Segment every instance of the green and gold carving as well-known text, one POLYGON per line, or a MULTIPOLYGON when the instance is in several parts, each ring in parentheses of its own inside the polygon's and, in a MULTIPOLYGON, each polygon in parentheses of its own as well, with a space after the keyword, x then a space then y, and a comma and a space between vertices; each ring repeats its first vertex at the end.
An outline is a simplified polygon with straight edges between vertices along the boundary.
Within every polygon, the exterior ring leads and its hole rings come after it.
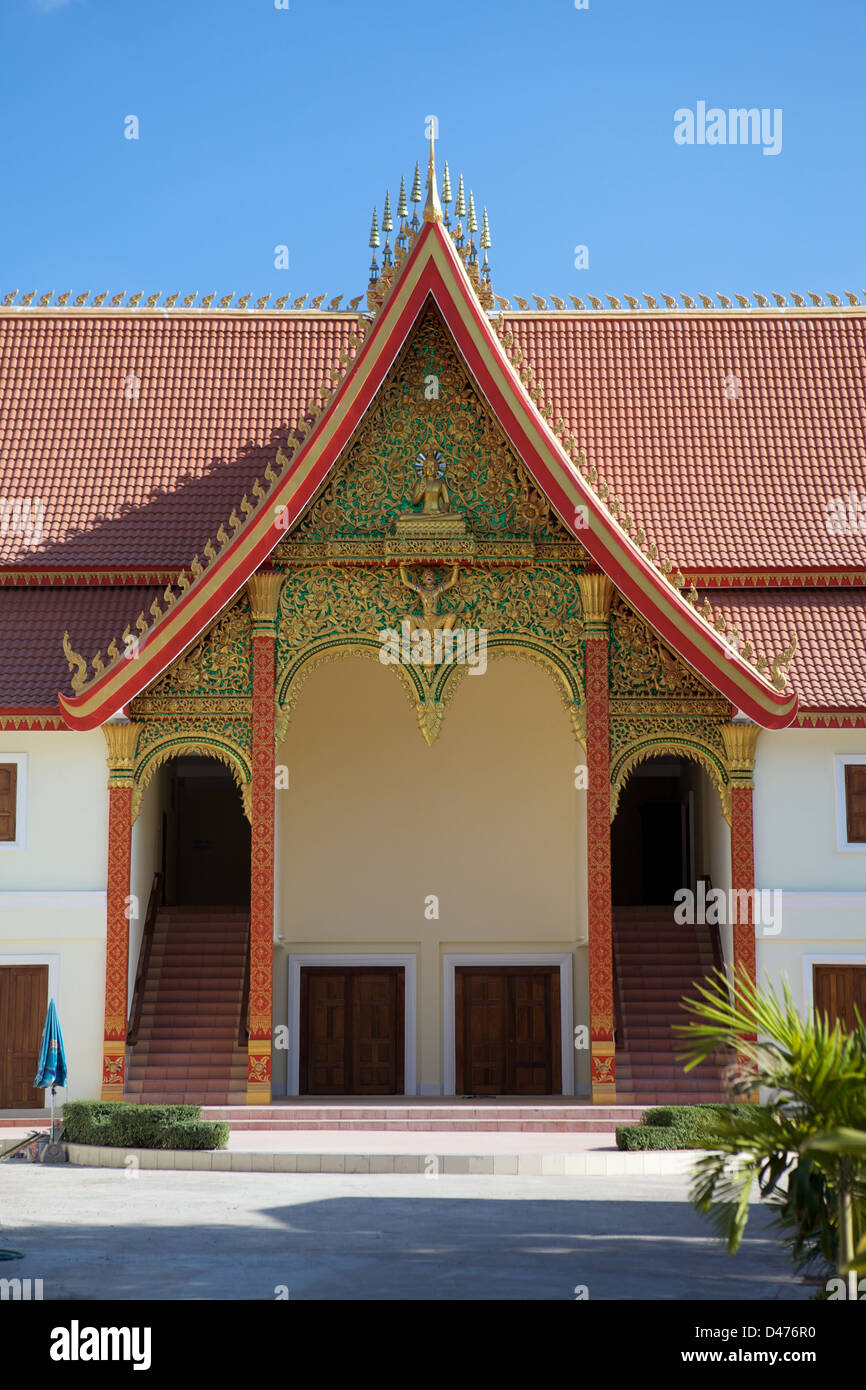
POLYGON ((475 539, 532 539, 538 542, 574 543, 532 481, 470 377, 436 309, 427 309, 349 447, 346 460, 276 555, 289 557, 296 545, 368 541, 392 536, 396 517, 408 509, 418 483, 418 456, 440 453, 452 511, 461 513, 475 539))

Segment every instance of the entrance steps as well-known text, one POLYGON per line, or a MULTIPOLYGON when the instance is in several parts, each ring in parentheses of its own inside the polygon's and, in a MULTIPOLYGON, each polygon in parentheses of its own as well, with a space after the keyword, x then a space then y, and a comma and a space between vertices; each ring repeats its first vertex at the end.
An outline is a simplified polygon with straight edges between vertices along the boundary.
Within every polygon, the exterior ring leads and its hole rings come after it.
POLYGON ((150 1104, 210 1104, 243 1103, 246 1097, 247 1067, 246 1049, 237 1044, 249 928, 248 908, 168 906, 158 913, 142 1006, 138 1042, 132 1051, 124 1094, 125 1100, 150 1104))
POLYGON ((413 1132, 464 1134, 472 1133, 609 1134, 619 1125, 639 1123, 644 1106, 598 1106, 575 1103, 493 1103, 482 1105, 472 1101, 434 1103, 421 1099, 417 1104, 405 1102, 377 1105, 375 1099, 363 1102, 320 1099, 306 1103, 286 1103, 268 1106, 208 1106, 202 1110, 202 1119, 227 1121, 232 1131, 304 1131, 404 1133, 413 1132))
POLYGON ((618 1101, 645 1105, 714 1103, 725 1100, 725 1075, 735 1058, 724 1052, 716 1053, 688 1074, 676 1057, 682 1048, 681 1036, 674 1029, 689 1020, 681 1000, 698 997, 695 985, 710 975, 716 964, 710 926, 704 924, 678 925, 674 921, 672 906, 633 906, 613 908, 613 944, 617 1013, 616 1083, 618 1101))

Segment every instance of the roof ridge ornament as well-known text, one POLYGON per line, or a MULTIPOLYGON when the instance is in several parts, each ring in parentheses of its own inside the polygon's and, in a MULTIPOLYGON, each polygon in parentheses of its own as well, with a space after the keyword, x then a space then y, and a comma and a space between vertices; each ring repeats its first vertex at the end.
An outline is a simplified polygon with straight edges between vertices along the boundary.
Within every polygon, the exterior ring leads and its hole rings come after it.
POLYGON ((423 213, 423 222, 443 222, 443 214, 438 192, 435 167, 435 146, 436 122, 432 117, 429 121, 429 152, 426 197, 423 213))

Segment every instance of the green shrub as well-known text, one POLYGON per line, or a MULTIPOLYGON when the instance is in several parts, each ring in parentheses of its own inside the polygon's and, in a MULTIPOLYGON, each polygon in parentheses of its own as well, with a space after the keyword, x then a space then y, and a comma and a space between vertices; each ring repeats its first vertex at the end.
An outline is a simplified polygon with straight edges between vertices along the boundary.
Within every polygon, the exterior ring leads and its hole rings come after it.
POLYGON ((166 1147, 173 1149, 199 1150, 222 1149, 226 1147, 230 1131, 228 1122, 210 1122, 198 1120, 188 1120, 171 1124, 168 1129, 169 1141, 166 1147))
MULTIPOLYGON (((631 1151, 656 1149, 665 1150, 700 1149, 707 1147, 717 1130, 717 1117, 730 1111, 732 1107, 724 1104, 708 1104, 691 1106, 671 1106, 651 1107, 645 1111, 638 1125, 617 1127, 616 1140, 619 1149, 631 1151)), ((754 1112, 763 1108, 752 1103, 736 1106, 738 1112, 754 1112)))
POLYGON ((225 1148, 229 1130, 228 1124, 202 1121, 200 1105, 138 1105, 125 1102, 101 1102, 68 1102, 64 1108, 65 1136, 68 1142, 109 1147, 161 1149, 178 1148, 225 1148))
POLYGON ((674 1150, 687 1149, 693 1147, 688 1135, 684 1130, 671 1126, 655 1126, 639 1124, 616 1127, 616 1141, 618 1149, 627 1151, 662 1150, 674 1150))

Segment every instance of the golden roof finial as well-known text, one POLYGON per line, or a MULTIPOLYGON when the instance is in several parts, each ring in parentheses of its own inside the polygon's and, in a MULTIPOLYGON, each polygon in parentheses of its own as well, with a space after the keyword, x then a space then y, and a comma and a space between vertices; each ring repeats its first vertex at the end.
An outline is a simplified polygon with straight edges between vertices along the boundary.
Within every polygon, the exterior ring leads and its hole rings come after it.
POLYGON ((431 119, 429 123, 429 151, 426 200, 423 212, 423 221, 428 222, 443 222, 443 215, 438 192, 435 168, 435 121, 431 119))

